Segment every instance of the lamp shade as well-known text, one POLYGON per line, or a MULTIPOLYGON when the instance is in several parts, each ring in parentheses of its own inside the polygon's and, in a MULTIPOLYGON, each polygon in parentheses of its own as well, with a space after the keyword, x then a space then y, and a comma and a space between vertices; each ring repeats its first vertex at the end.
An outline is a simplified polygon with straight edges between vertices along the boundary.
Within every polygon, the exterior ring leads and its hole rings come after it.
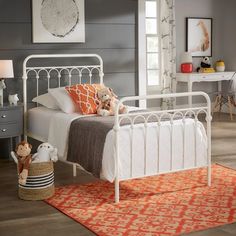
POLYGON ((192 56, 191 52, 184 52, 181 56, 181 63, 192 63, 193 62, 192 57, 192 56))
POLYGON ((0 60, 0 79, 3 78, 13 78, 14 76, 13 68, 13 64, 12 60, 0 60))

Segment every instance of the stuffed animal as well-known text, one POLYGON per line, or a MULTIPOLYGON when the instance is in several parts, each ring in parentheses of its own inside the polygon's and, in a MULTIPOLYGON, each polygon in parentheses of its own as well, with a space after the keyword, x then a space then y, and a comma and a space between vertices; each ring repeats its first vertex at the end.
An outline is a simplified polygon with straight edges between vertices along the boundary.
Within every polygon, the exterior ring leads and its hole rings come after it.
MULTIPOLYGON (((97 110, 97 114, 101 116, 107 116, 114 115, 116 107, 117 106, 119 101, 111 88, 110 88, 105 87, 99 90, 98 89, 97 95, 99 102, 100 102, 97 110)), ((119 109, 119 113, 122 114, 127 113, 127 107, 123 105, 121 105, 119 109)))
POLYGON ((18 172, 19 178, 18 180, 19 184, 24 185, 26 182, 28 175, 29 168, 30 164, 32 161, 32 155, 29 153, 31 153, 32 145, 25 141, 23 141, 18 144, 17 145, 15 151, 16 155, 13 155, 13 152, 12 155, 13 157, 18 166, 18 172))
POLYGON ((51 144, 47 143, 41 143, 37 149, 37 153, 34 154, 32 158, 33 159, 33 163, 43 162, 47 162, 51 161, 56 162, 58 159, 57 152, 57 148, 54 148, 51 144))
POLYGON ((9 104, 12 105, 17 105, 17 103, 19 100, 18 95, 16 94, 12 94, 14 95, 9 95, 8 98, 9 104))
POLYGON ((204 72, 208 71, 210 72, 213 68, 211 66, 210 58, 208 57, 203 57, 200 64, 200 67, 197 68, 197 72, 204 72))

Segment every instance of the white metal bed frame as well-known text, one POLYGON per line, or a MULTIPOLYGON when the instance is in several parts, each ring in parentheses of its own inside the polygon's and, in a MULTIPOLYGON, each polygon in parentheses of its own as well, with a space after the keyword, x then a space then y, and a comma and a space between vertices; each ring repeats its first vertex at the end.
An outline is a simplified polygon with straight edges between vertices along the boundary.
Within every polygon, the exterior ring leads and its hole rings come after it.
MULTIPOLYGON (((121 181, 119 178, 119 149, 120 151, 119 142, 119 133, 121 126, 121 122, 125 119, 130 121, 130 130, 132 134, 135 123, 137 119, 142 119, 145 130, 144 147, 145 152, 144 155, 144 172, 143 177, 151 176, 146 173, 146 145, 147 137, 146 133, 147 129, 147 123, 151 120, 156 119, 158 129, 164 117, 169 117, 171 126, 170 133, 171 152, 170 165, 170 169, 167 173, 186 170, 185 165, 186 156, 183 151, 182 168, 181 170, 172 169, 172 154, 173 140, 172 136, 173 128, 173 121, 177 116, 182 118, 183 136, 183 140, 185 140, 185 121, 186 117, 193 116, 195 121, 195 160, 194 167, 190 168, 191 169, 201 167, 197 165, 196 142, 196 135, 198 116, 201 113, 205 113, 206 117, 207 127, 207 183, 209 187, 211 184, 211 104, 209 96, 203 92, 192 92, 190 93, 180 93, 156 95, 126 97, 121 99, 115 113, 115 121, 113 129, 115 133, 115 148, 116 152, 115 155, 115 202, 119 203, 119 182, 121 181), (128 101, 136 101, 154 99, 171 98, 188 97, 191 96, 203 96, 206 100, 206 106, 192 108, 186 105, 187 108, 169 110, 145 111, 141 111, 137 113, 119 114, 118 109, 121 104, 128 101)), ((37 97, 39 90, 39 84, 40 74, 43 70, 47 75, 48 90, 50 87, 51 72, 56 70, 57 74, 58 84, 60 88, 61 73, 65 70, 68 74, 68 84, 71 85, 71 74, 75 69, 78 73, 78 82, 81 83, 84 70, 89 73, 89 83, 92 84, 93 71, 96 70, 99 72, 99 78, 101 85, 103 82, 103 62, 101 57, 96 54, 50 54, 48 55, 31 55, 26 58, 23 63, 23 89, 24 111, 24 138, 27 139, 27 136, 31 137, 43 142, 48 141, 27 132, 27 84, 28 74, 30 71, 35 73, 35 75, 37 86, 37 97), (41 66, 27 66, 27 63, 32 59, 40 59, 55 58, 94 58, 98 60, 100 64, 93 65, 71 66, 47 66, 49 67, 41 66)), ((131 135, 131 167, 130 171, 131 175, 129 179, 136 178, 132 176, 132 160, 133 158, 132 153, 133 147, 131 135)), ((159 174, 159 167, 160 163, 159 154, 159 146, 158 150, 156 175, 159 174)), ((76 176, 76 163, 73 163, 73 175, 76 176)), ((183 141, 183 149, 185 151, 185 146, 183 141)))

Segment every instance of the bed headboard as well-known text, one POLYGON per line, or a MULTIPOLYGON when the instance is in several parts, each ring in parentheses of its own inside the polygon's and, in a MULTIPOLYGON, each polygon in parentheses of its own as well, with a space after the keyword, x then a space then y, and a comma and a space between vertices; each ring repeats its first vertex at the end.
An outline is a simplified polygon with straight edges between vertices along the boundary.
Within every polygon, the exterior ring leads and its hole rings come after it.
POLYGON ((49 88, 62 87, 66 85, 71 85, 77 83, 87 83, 92 84, 95 80, 95 76, 96 74, 99 80, 95 82, 102 84, 104 75, 103 70, 103 60, 99 55, 95 54, 40 54, 36 55, 31 55, 25 58, 23 65, 23 92, 24 114, 24 130, 26 135, 27 111, 28 100, 27 91, 27 85, 30 79, 34 79, 34 85, 36 82, 36 92, 34 97, 39 95, 40 86, 42 86, 48 90, 49 88), (51 86, 51 80, 58 81, 51 86))

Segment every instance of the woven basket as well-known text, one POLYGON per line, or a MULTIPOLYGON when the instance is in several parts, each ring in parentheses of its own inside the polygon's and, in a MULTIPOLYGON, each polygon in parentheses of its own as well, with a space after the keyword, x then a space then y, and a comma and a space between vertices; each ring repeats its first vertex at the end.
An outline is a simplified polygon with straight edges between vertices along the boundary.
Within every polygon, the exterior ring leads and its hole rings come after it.
POLYGON ((24 200, 43 200, 48 198, 54 195, 55 190, 54 185, 54 173, 53 162, 42 162, 40 163, 31 163, 30 165, 29 172, 26 183, 27 184, 23 185, 19 184, 18 191, 19 198, 23 199, 24 200))

